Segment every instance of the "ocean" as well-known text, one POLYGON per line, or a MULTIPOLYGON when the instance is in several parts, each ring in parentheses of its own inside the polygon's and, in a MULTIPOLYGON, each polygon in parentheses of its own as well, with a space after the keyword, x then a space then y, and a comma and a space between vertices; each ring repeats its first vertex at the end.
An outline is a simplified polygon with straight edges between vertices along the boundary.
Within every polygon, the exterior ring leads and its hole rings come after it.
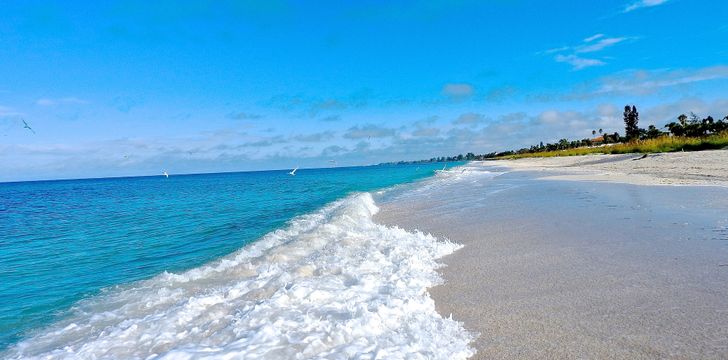
POLYGON ((430 181, 442 164, 419 164, 317 169, 301 169, 292 177, 285 171, 275 171, 28 182, 0 183, 0 358, 196 358, 238 356, 249 358, 358 358, 423 356, 430 359, 468 356, 470 336, 457 322, 439 316, 424 289, 439 282, 436 259, 457 249, 459 245, 427 235, 374 224, 377 197, 392 196, 408 186, 430 181))

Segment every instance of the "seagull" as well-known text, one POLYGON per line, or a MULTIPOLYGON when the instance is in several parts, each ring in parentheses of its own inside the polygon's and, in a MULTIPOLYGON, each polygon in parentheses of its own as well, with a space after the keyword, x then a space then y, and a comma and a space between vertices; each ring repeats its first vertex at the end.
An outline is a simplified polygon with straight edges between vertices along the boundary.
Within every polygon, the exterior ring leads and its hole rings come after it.
POLYGON ((26 128, 35 134, 35 132, 28 124, 24 119, 21 119, 22 123, 23 121, 24 127, 22 128, 26 128))
POLYGON ((298 171, 298 167, 294 168, 292 171, 291 170, 288 174, 292 176, 295 176, 296 174, 297 169, 298 171))
POLYGON ((164 177, 169 178, 169 176, 167 172, 165 171, 163 171, 163 176, 166 176, 164 177))

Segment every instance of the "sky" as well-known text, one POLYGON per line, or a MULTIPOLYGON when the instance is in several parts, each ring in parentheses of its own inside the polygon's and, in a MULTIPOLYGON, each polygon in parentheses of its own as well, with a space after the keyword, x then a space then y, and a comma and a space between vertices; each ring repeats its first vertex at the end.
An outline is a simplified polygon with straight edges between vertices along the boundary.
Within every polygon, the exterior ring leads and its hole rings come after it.
POLYGON ((1 3, 0 20, 0 181, 170 174, 317 167, 361 165, 400 160, 413 160, 471 152, 479 154, 560 140, 590 138, 592 130, 623 131, 622 110, 627 103, 638 106, 641 127, 654 124, 660 127, 685 112, 722 119, 728 111, 728 2, 699 0, 528 1, 524 0, 370 1, 118 1, 9 1, 1 3))

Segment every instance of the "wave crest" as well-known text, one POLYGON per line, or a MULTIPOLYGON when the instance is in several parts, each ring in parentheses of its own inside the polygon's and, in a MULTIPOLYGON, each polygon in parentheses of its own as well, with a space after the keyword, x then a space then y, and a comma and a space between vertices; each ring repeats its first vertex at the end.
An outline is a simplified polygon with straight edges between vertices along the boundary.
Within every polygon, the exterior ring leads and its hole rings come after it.
POLYGON ((178 274, 165 272, 151 279, 116 288, 77 304, 68 318, 13 346, 6 355, 12 358, 199 358, 242 357, 247 359, 270 358, 415 358, 448 359, 466 358, 474 353, 469 344, 473 337, 458 322, 439 316, 426 289, 441 281, 435 270, 438 266, 437 259, 458 249, 460 245, 425 234, 377 224, 371 218, 378 210, 370 193, 362 193, 331 203, 319 211, 293 219, 286 228, 269 233, 260 240, 218 261, 178 274))

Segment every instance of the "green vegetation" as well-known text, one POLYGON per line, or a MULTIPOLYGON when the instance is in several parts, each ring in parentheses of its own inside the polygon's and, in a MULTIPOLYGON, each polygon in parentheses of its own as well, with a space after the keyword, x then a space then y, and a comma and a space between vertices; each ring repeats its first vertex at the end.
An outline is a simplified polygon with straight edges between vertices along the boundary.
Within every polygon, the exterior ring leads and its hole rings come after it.
MULTIPOLYGON (((621 137, 616 131, 613 135, 605 134, 598 138, 575 141, 561 140, 556 144, 539 145, 514 151, 498 153, 487 157, 500 159, 509 158, 570 156, 593 154, 655 153, 659 152, 692 151, 714 149, 718 149, 728 146, 728 116, 721 120, 715 121, 711 115, 703 119, 692 113, 689 117, 683 114, 677 117, 678 122, 672 122, 663 126, 669 131, 663 132, 651 124, 647 129, 638 128, 639 116, 636 106, 625 106, 624 119, 626 137, 621 137)), ((597 134, 593 129, 592 134, 597 134)), ((599 129, 600 135, 603 129, 599 129)))
POLYGON ((683 151, 691 151, 715 149, 720 149, 728 146, 728 130, 724 132, 703 137, 692 137, 663 135, 656 138, 641 140, 637 140, 626 143, 610 144, 597 147, 583 147, 552 151, 548 151, 529 153, 518 153, 494 157, 500 159, 510 159, 532 157, 572 156, 592 154, 614 154, 637 153, 653 153, 683 151))

